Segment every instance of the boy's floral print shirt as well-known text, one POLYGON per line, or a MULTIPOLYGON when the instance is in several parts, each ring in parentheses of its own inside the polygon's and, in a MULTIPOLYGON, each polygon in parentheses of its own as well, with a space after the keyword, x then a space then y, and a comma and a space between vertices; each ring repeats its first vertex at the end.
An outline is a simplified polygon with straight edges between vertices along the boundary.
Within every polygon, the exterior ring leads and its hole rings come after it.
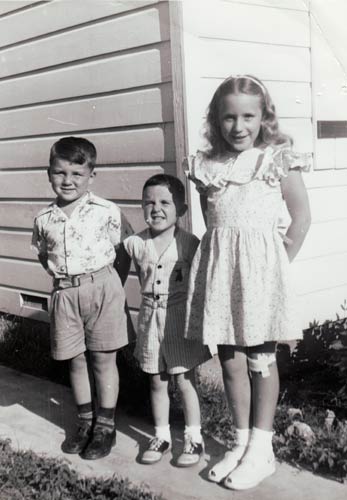
POLYGON ((54 202, 40 212, 35 219, 32 240, 32 245, 42 257, 47 258, 48 272, 56 278, 81 274, 97 271, 103 267, 114 262, 116 253, 115 247, 125 238, 133 233, 132 228, 116 204, 88 192, 81 200, 69 217, 54 202))

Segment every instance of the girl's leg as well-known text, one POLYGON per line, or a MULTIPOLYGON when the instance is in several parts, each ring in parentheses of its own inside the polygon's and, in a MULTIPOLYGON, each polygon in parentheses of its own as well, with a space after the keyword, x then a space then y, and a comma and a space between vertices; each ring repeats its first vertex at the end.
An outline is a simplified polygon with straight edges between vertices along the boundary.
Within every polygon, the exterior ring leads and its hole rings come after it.
POLYGON ((89 369, 88 371, 87 353, 85 352, 70 360, 69 364, 70 378, 71 385, 75 402, 77 406, 78 414, 78 425, 77 432, 73 435, 69 437, 63 442, 62 447, 63 451, 67 453, 72 453, 76 454, 81 452, 86 446, 89 440, 91 433, 94 414, 93 413, 91 387, 89 369))
POLYGON ((236 443, 233 450, 226 452, 224 458, 213 467, 209 472, 208 477, 211 481, 218 482, 225 478, 232 470, 236 468, 244 454, 249 440, 250 432, 251 410, 251 385, 248 371, 247 356, 247 352, 246 348, 236 346, 220 345, 218 349, 219 358, 221 363, 225 391, 236 429, 236 443))
POLYGON ((279 393, 279 380, 278 371, 275 354, 276 350, 276 342, 268 342, 260 346, 249 348, 248 356, 252 359, 259 360, 264 356, 265 364, 270 363, 268 366, 268 373, 264 373, 251 370, 252 380, 252 396, 253 418, 253 427, 267 431, 272 432, 274 419, 279 393))
POLYGON ((168 391, 168 376, 166 373, 150 374, 150 395, 152 412, 155 429, 155 437, 148 442, 148 447, 144 452, 141 458, 141 462, 147 464, 152 464, 157 462, 162 458, 163 454, 169 451, 171 447, 171 438, 169 422, 169 411, 170 403, 168 391))
POLYGON ((88 446, 81 455, 84 459, 95 459, 100 458, 109 454, 114 443, 116 435, 115 424, 115 411, 119 390, 119 376, 116 361, 117 351, 112 351, 102 352, 90 351, 90 356, 91 368, 94 378, 96 391, 98 402, 97 416, 92 439, 88 446))
POLYGON ((248 348, 248 361, 252 384, 252 397, 253 425, 250 439, 247 451, 244 456, 241 463, 225 480, 225 485, 230 488, 240 490, 251 488, 255 486, 275 471, 275 461, 272 447, 273 423, 277 402, 279 390, 279 380, 275 354, 276 348, 276 343, 272 342, 267 342, 262 345, 248 348))
POLYGON ((185 420, 185 442, 183 452, 177 459, 177 465, 183 467, 194 465, 199 462, 204 450, 203 442, 201 434, 200 411, 200 407, 198 395, 196 388, 195 374, 195 370, 193 369, 189 371, 175 376, 182 400, 183 409, 185 420))

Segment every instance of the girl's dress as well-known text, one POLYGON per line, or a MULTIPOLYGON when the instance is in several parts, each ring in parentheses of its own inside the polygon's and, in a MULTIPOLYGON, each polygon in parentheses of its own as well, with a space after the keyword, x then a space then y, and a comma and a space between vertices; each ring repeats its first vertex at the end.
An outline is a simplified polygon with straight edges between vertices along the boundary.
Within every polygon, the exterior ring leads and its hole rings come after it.
POLYGON ((185 334, 187 338, 198 339, 204 344, 211 346, 222 344, 245 346, 259 345, 267 341, 287 341, 300 338, 301 333, 294 305, 294 296, 289 277, 289 261, 278 227, 278 220, 283 207, 280 180, 291 168, 309 170, 309 154, 294 154, 288 146, 269 146, 264 149, 254 148, 228 158, 209 159, 201 152, 188 158, 189 176, 194 182, 199 192, 207 197, 207 230, 192 262, 189 286, 185 334))

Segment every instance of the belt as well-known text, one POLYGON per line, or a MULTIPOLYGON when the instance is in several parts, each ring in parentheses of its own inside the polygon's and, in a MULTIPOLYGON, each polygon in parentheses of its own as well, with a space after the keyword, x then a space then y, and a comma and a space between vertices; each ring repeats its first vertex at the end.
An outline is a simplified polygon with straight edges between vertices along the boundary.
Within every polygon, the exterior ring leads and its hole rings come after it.
POLYGON ((96 271, 90 273, 86 273, 78 275, 67 276, 63 278, 55 278, 53 282, 54 289, 62 289, 74 287, 78 287, 84 283, 89 282, 93 282, 111 273, 113 268, 110 264, 96 271))
POLYGON ((180 297, 169 298, 166 296, 162 296, 158 295, 154 296, 148 295, 143 295, 142 298, 143 305, 151 307, 152 309, 163 308, 165 309, 170 307, 171 306, 182 303, 185 304, 187 299, 187 297, 186 296, 180 297))

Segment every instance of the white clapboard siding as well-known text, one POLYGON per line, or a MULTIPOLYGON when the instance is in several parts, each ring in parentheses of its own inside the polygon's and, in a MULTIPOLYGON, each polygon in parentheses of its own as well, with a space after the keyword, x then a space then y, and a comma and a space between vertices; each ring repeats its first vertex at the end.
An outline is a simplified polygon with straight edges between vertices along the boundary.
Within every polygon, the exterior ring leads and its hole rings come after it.
POLYGON ((36 6, 34 5, 42 0, 26 0, 28 1, 22 0, 1 0, 0 5, 0 15, 9 14, 7 13, 12 13, 17 10, 25 7, 36 6))
POLYGON ((167 4, 161 3, 151 9, 129 14, 92 25, 88 25, 71 31, 58 34, 22 45, 0 50, 1 65, 0 70, 0 78, 49 67, 53 65, 57 65, 97 56, 101 53, 108 54, 164 41, 169 39, 169 26, 167 10, 167 4), (54 52, 54 58, 52 61, 52 52, 54 52), (160 19, 166 15, 164 21, 160 19))
POLYGON ((202 76, 225 78, 233 74, 244 74, 250 73, 255 75, 262 80, 278 80, 302 82, 310 82, 311 78, 310 69, 310 53, 309 48, 288 46, 281 46, 266 44, 257 44, 246 42, 212 39, 202 39, 200 42, 200 57, 198 62, 202 67, 202 76))
MULTIPOLYGON (((54 0, 56 1, 46 2, 32 9, 17 13, 15 17, 10 17, 3 19, 1 24, 2 28, 0 35, 0 47, 20 42, 81 24, 100 19, 101 18, 140 8, 147 5, 157 3, 157 0, 137 0, 115 1, 85 0, 82 2, 75 2, 73 16, 71 14, 71 1, 61 0, 54 0)), ((17 0, 0 0, 0 15, 15 8, 17 9, 28 4, 35 4, 34 0, 30 2, 25 2, 17 0)))
POLYGON ((347 186, 337 186, 333 187, 310 189, 309 192, 310 202, 312 214, 312 218, 314 222, 322 222, 339 219, 345 219, 347 215, 347 186))
MULTIPOLYGON (((231 40, 236 40, 284 45, 309 46, 310 38, 310 33, 308 19, 308 13, 304 11, 289 10, 279 9, 275 7, 266 9, 255 2, 251 7, 237 2, 228 2, 217 1, 204 3, 204 8, 197 9, 193 2, 188 2, 186 13, 186 25, 188 30, 191 22, 199 37, 216 38, 231 40), (258 22, 265 16, 267 22, 258 22)), ((277 2, 273 2, 274 7, 277 2)))
POLYGON ((303 295, 298 297, 298 308, 300 316, 300 323, 303 328, 308 328, 310 324, 314 321, 321 323, 325 322, 327 320, 335 320, 339 317, 342 318, 346 317, 346 309, 344 309, 347 296, 346 292, 347 290, 347 285, 343 286, 337 286, 326 290, 322 290, 311 293, 308 295, 303 295))
POLYGON ((290 9, 302 11, 306 11, 308 10, 307 6, 307 2, 300 0, 224 0, 228 3, 235 3, 247 4, 253 7, 259 5, 266 7, 271 7, 271 8, 275 7, 279 9, 286 9, 284 10, 290 9))
POLYGON ((338 254, 330 255, 309 259, 298 260, 291 266, 296 292, 300 295, 306 295, 321 290, 326 290, 331 288, 345 286, 347 292, 347 275, 345 271, 347 264, 347 252, 338 254), (302 279, 304 275, 307 279, 302 279))
POLYGON ((139 124, 159 123, 173 121, 172 98, 172 91, 170 83, 159 87, 112 95, 59 103, 6 111, 0 111, 0 138, 21 137, 29 135, 53 134, 120 126, 131 126, 139 124))
MULTIPOLYGON (((296 260, 306 260, 327 255, 333 255, 347 252, 347 217, 344 218, 317 223, 313 223, 311 226, 304 243, 296 260)), ((347 211, 346 213, 342 215, 347 215, 347 211)))
POLYGON ((171 80, 170 49, 169 44, 166 42, 156 47, 148 49, 141 49, 135 52, 114 56, 44 72, 9 80, 0 81, 0 109, 4 108, 76 97, 126 89, 165 82, 171 80))
MULTIPOLYGON (((174 140, 172 123, 161 126, 112 132, 107 132, 95 134, 86 132, 83 136, 92 141, 96 146, 98 153, 98 164, 149 162, 174 161, 174 140)), ((0 141, 0 169, 40 167, 47 167, 50 147, 61 137, 55 136, 6 141, 0 141), (12 154, 16 149, 16 155, 12 154)), ((73 134, 77 136, 81 134, 73 134)))
MULTIPOLYGON (((136 231, 143 229, 145 225, 140 202, 143 183, 151 175, 161 172, 176 174, 175 136, 171 60, 169 5, 166 1, 143 0, 115 1, 74 0, 70 2, 55 0, 31 5, 17 2, 23 6, 12 12, 0 1, 0 257, 0 310, 47 321, 51 279, 37 261, 37 255, 30 249, 31 235, 34 218, 42 207, 48 204, 55 196, 46 177, 50 149, 53 143, 63 136, 74 135, 88 138, 95 144, 98 153, 96 175, 92 188, 95 193, 117 203, 136 231)), ((128 302, 135 320, 140 301, 138 280, 133 269, 126 286, 128 302)))
MULTIPOLYGON (((275 105, 277 114, 281 118, 311 118, 312 114, 311 99, 311 88, 309 83, 293 82, 269 81, 263 80, 263 83, 267 88, 275 105)), ((222 82, 223 78, 201 78, 199 86, 199 99, 195 101, 196 106, 195 111, 196 115, 202 119, 206 114, 208 104, 211 100, 216 89, 222 82)))
MULTIPOLYGON (((49 201, 43 202, 37 202, 21 201, 17 199, 14 201, 0 201, 0 227, 5 228, 14 228, 32 230, 34 218, 41 209, 48 205, 49 201)), ((143 216, 140 204, 136 204, 116 203, 120 208, 132 226, 135 231, 140 231, 143 227, 143 216)), ((94 189, 95 194, 101 194, 94 189)), ((113 199, 110 201, 117 201, 113 199)))
MULTIPOLYGON (((93 183, 93 190, 106 198, 112 198, 124 200, 141 200, 142 187, 147 178, 158 173, 163 173, 163 169, 159 166, 149 167, 145 166, 143 167, 136 167, 98 168, 96 177, 93 183)), ((54 194, 48 182, 47 173, 44 171, 38 171, 20 172, 16 171, 14 172, 0 172, 0 182, 7 199, 15 198, 18 199, 32 198, 37 199, 41 197, 46 198, 53 197, 54 194)))
MULTIPOLYGON (((3 286, 9 286, 23 290, 32 291, 38 293, 49 294, 52 288, 52 278, 43 269, 39 263, 26 261, 17 261, 13 259, 0 258, 0 269, 1 281, 3 286), (35 276, 35 280, 33 280, 33 276, 35 276)), ((137 308, 139 304, 138 289, 138 278, 135 276, 129 276, 126 286, 129 307, 137 308)))

